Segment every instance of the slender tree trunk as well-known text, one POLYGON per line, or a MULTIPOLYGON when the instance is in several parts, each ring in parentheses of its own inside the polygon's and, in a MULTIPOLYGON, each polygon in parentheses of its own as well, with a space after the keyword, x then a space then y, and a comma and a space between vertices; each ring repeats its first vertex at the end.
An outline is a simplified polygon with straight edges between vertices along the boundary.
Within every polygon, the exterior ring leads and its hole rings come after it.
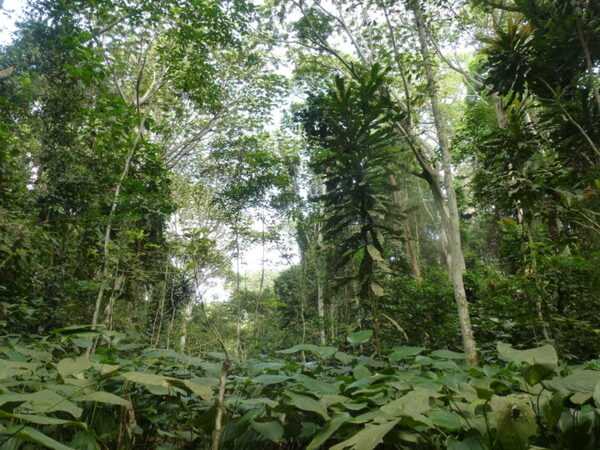
POLYGON ((259 312, 264 290, 265 272, 265 221, 264 216, 261 216, 262 227, 261 236, 261 271, 259 285, 259 291, 258 295, 256 299, 254 317, 254 339, 256 344, 258 344, 259 330, 259 312))
MULTIPOLYGON (((421 270, 415 248, 414 249, 415 244, 410 226, 410 218, 403 218, 402 228, 403 226, 404 241, 406 254, 411 267, 412 274, 416 281, 420 283, 422 280, 421 270)), ((401 191, 399 190, 397 181, 395 175, 390 175, 389 178, 390 185, 394 188, 392 199, 394 206, 402 211, 406 209, 407 201, 407 195, 403 196, 401 191)))
POLYGON ((170 348, 171 337, 173 330, 174 326, 176 309, 174 303, 174 280, 172 280, 170 296, 171 312, 171 317, 169 323, 166 342, 166 349, 170 348))
POLYGON ((235 292, 238 304, 237 307, 236 335, 236 354, 239 358, 241 355, 241 323, 242 317, 240 291, 240 285, 241 281, 240 276, 240 255, 239 232, 239 220, 236 220, 235 242, 236 250, 236 290, 235 292))
POLYGON ((317 276, 317 302, 319 322, 319 327, 320 345, 326 345, 325 320, 325 309, 323 297, 323 288, 322 283, 319 276, 317 276))
POLYGON ((212 439, 211 450, 219 450, 221 445, 220 445, 223 426, 223 417, 225 413, 225 392, 228 373, 229 371, 230 363, 227 358, 222 365, 219 381, 219 390, 216 407, 215 426, 212 435, 212 439))
POLYGON ((112 227, 115 214, 118 206, 121 189, 129 172, 132 160, 142 137, 143 129, 143 122, 140 122, 134 142, 127 154, 123 169, 114 190, 113 198, 104 234, 103 249, 103 260, 100 278, 100 287, 96 298, 95 307, 92 319, 92 329, 96 329, 98 323, 101 308, 110 273, 110 251, 112 227))
POLYGON ((428 87, 428 92, 439 144, 442 155, 442 164, 444 175, 444 189, 446 194, 447 214, 446 226, 450 259, 448 267, 454 290, 454 295, 457 307, 463 342, 464 351, 469 364, 474 365, 478 363, 477 349, 470 318, 469 306, 466 296, 463 277, 465 270, 464 256, 461 242, 459 216, 456 195, 453 184, 449 137, 439 104, 437 81, 434 74, 428 42, 428 38, 421 7, 417 1, 413 1, 411 5, 413 10, 419 39, 421 54, 423 58, 428 87))
POLYGON ((183 313, 181 330, 180 343, 180 352, 185 354, 186 349, 188 334, 188 326, 192 319, 193 307, 194 305, 192 300, 185 307, 183 313))
POLYGON ((536 288, 535 302, 537 318, 542 328, 542 332, 545 342, 551 342, 551 334, 544 316, 543 309, 543 300, 542 296, 543 290, 538 280, 537 267, 537 253, 535 247, 535 243, 532 228, 531 217, 522 224, 526 235, 528 249, 529 259, 526 269, 527 275, 534 280, 536 288))
POLYGON ((335 344, 336 340, 336 307, 335 302, 333 297, 330 302, 329 314, 330 318, 329 317, 330 323, 330 342, 335 344))
MULTIPOLYGON (((316 264, 317 303, 319 327, 320 345, 326 345, 325 317, 325 313, 323 269, 323 257, 321 253, 323 252, 323 237, 320 225, 317 225, 317 242, 315 258, 316 264)), ((321 195, 325 194, 326 189, 324 183, 321 186, 321 195)))

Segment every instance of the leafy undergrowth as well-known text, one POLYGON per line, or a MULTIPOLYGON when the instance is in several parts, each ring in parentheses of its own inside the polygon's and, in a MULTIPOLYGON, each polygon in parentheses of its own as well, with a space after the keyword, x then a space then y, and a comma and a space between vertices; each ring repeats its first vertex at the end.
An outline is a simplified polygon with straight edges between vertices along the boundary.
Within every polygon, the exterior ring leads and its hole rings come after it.
MULTIPOLYGON (((498 361, 468 369, 461 354, 446 350, 427 352, 421 347, 400 347, 381 357, 363 356, 329 347, 301 345, 279 352, 277 357, 233 362, 227 378, 225 426, 221 441, 223 449, 442 449, 459 450, 600 449, 600 372, 597 364, 568 367, 559 363, 555 350, 550 345, 528 350, 517 350, 499 343, 498 361)), ((171 350, 148 350, 119 333, 102 332, 97 349, 90 360, 85 353, 96 336, 84 328, 73 327, 29 342, 7 337, 0 348, 0 449, 158 449, 209 448, 216 415, 216 396, 224 355, 215 352, 202 359, 179 354, 171 350)), ((362 332, 348 338, 356 350, 369 339, 369 333, 362 332)))

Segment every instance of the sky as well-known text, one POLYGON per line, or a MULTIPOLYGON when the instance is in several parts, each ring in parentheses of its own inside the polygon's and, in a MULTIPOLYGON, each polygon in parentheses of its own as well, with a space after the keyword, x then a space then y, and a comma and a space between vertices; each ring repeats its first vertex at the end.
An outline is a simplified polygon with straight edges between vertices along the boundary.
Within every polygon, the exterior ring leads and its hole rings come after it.
POLYGON ((24 0, 0 0, 0 44, 4 45, 10 42, 12 33, 14 32, 16 27, 15 23, 21 15, 25 2, 24 0))

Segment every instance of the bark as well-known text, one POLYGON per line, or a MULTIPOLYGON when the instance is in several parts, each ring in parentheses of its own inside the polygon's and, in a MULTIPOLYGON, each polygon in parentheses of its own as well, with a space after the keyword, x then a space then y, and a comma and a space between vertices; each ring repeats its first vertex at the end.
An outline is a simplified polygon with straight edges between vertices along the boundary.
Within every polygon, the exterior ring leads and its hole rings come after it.
POLYGON ((336 310, 335 301, 331 300, 329 307, 330 306, 329 312, 330 314, 330 342, 333 343, 336 341, 336 310))
POLYGON ((237 306, 238 312, 237 310, 236 333, 236 353, 238 357, 240 357, 241 351, 241 319, 242 319, 240 291, 240 255, 239 232, 238 228, 239 220, 236 220, 235 242, 236 250, 236 289, 235 293, 237 298, 238 305, 237 306))
POLYGON ((447 210, 441 213, 447 219, 442 221, 447 233, 449 256, 450 254, 448 269, 453 286, 455 301, 457 305, 459 321, 461 330, 464 351, 469 364, 474 365, 478 363, 477 349, 470 318, 469 306, 466 296, 463 277, 465 270, 464 256, 461 242, 459 216, 456 195, 453 184, 449 137, 439 104, 437 81, 434 74, 428 42, 428 38, 422 11, 418 2, 414 1, 411 6, 413 11, 424 65, 428 88, 428 93, 439 144, 442 155, 442 166, 444 174, 443 185, 446 196, 445 203, 447 210))
MULTIPOLYGON (((322 274, 323 270, 322 263, 323 259, 321 253, 323 250, 323 236, 320 225, 317 225, 317 243, 315 255, 316 267, 317 272, 316 276, 317 298, 317 304, 319 327, 320 345, 326 345, 325 314, 325 310, 323 278, 322 274)), ((325 194, 326 188, 323 183, 321 186, 321 195, 325 194)))
POLYGON ((104 233, 103 248, 103 263, 100 278, 100 288, 96 298, 95 307, 92 319, 92 329, 96 329, 97 326, 105 292, 109 278, 110 270, 110 251, 112 228, 115 214, 118 206, 121 189, 129 172, 133 157, 141 140, 143 131, 143 122, 140 122, 134 142, 128 153, 120 176, 115 188, 108 218, 104 233))
POLYGON ((186 346, 187 342, 188 332, 188 325, 191 320, 192 316, 193 308, 193 302, 190 301, 186 306, 183 314, 182 323, 180 342, 180 352, 185 353, 186 346))
MULTIPOLYGON (((412 234, 412 230, 410 226, 410 218, 403 218, 403 224, 402 224, 404 235, 404 241, 406 254, 410 264, 413 277, 419 284, 422 280, 422 275, 420 265, 418 260, 417 251, 415 248, 415 241, 412 234)), ((398 184, 395 176, 390 174, 389 179, 390 184, 394 190, 392 196, 393 205, 402 211, 406 209, 408 201, 405 194, 403 197, 402 193, 398 188, 398 184)))
POLYGON ((537 258, 531 220, 528 220, 524 222, 523 226, 527 241, 529 257, 529 261, 527 269, 527 275, 533 279, 537 288, 537 291, 535 295, 535 302, 537 318, 542 328, 542 333, 545 341, 550 343, 552 339, 549 328, 544 316, 543 309, 543 297, 542 299, 543 288, 539 282, 539 278, 537 272, 537 258))
POLYGON ((325 309, 323 295, 323 290, 322 281, 320 280, 320 276, 317 276, 317 302, 319 322, 319 327, 320 345, 326 345, 325 320, 325 309))
POLYGON ((212 438, 211 450, 219 450, 220 448, 221 437, 223 429, 223 417, 225 413, 225 393, 226 383, 230 365, 229 359, 226 359, 222 365, 219 383, 219 392, 217 400, 215 422, 212 438))

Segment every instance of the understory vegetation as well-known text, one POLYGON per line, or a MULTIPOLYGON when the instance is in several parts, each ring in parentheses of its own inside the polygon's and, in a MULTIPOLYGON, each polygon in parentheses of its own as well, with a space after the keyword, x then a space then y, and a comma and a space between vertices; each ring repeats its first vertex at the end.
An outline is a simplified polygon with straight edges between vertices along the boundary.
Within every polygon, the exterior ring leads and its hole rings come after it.
POLYGON ((242 449, 423 450, 598 450, 600 444, 600 2, 591 0, 26 0, 0 3, 0 28, 14 28, 12 35, 0 32, 0 450, 242 449))

